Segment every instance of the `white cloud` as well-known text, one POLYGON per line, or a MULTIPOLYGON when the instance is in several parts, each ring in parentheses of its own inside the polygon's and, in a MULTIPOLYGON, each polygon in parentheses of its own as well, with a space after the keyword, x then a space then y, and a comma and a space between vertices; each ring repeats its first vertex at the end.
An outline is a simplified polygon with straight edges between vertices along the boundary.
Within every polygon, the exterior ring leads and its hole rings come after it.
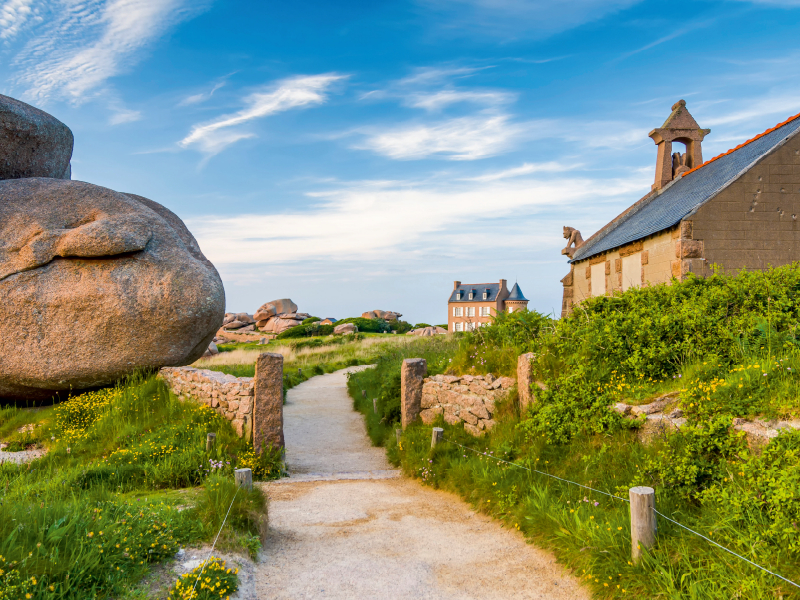
POLYGON ((599 206, 598 200, 615 198, 638 193, 649 184, 649 176, 621 180, 597 180, 571 177, 560 181, 546 182, 528 179, 502 183, 460 184, 452 181, 436 185, 405 181, 387 182, 359 182, 337 189, 309 195, 322 201, 318 206, 293 213, 210 216, 188 219, 187 223, 211 261, 221 264, 277 264, 295 261, 318 260, 384 260, 389 251, 396 261, 400 254, 418 257, 434 249, 448 248, 450 239, 475 246, 464 237, 471 227, 485 234, 493 218, 536 219, 538 215, 555 210, 562 212, 590 198, 592 208, 599 206))
POLYGON ((204 102, 210 99, 216 91, 224 86, 226 82, 222 82, 215 85, 209 92, 205 92, 191 95, 183 99, 177 106, 185 106, 192 105, 204 102))
POLYGON ((109 120, 109 125, 117 125, 141 120, 142 116, 140 111, 131 110, 120 107, 114 109, 114 111, 109 120))
POLYGON ((544 163, 526 163, 518 167, 487 173, 483 175, 461 179, 464 181, 489 182, 518 177, 538 172, 562 172, 577 169, 582 165, 576 164, 567 164, 554 161, 544 163))
POLYGON ((715 126, 763 120, 764 116, 777 116, 779 122, 800 112, 800 100, 796 95, 766 97, 737 103, 746 108, 701 119, 703 123, 709 126, 715 126))
POLYGON ((31 39, 14 61, 22 69, 17 81, 27 88, 26 96, 42 102, 52 97, 63 97, 75 103, 84 102, 110 78, 123 73, 139 56, 141 51, 179 21, 203 7, 204 2, 190 4, 184 0, 60 0, 52 5, 44 29, 31 39))
POLYGON ((393 159, 408 160, 438 156, 452 160, 475 160, 502 153, 508 150, 523 133, 525 127, 511 122, 507 115, 487 114, 470 116, 450 119, 437 124, 410 124, 383 130, 370 132, 365 130, 367 138, 354 147, 370 150, 393 159))
POLYGON ((563 0, 556 2, 549 0, 416 0, 423 6, 433 12, 440 25, 439 32, 461 35, 488 35, 510 37, 522 35, 541 38, 591 22, 639 3, 642 0, 563 0))
POLYGON ((216 154, 229 145, 241 139, 254 137, 254 133, 238 130, 229 131, 229 128, 244 125, 250 121, 288 110, 325 103, 327 97, 325 93, 333 83, 345 77, 336 73, 310 76, 298 76, 280 81, 267 91, 253 93, 244 98, 245 108, 237 112, 203 124, 195 125, 187 136, 178 144, 185 148, 196 146, 203 152, 209 154, 216 154))
POLYGON ((513 102, 516 98, 516 94, 498 91, 478 91, 449 89, 430 93, 413 93, 405 97, 404 104, 415 108, 421 108, 431 112, 440 110, 450 105, 458 103, 469 103, 492 106, 496 106, 513 102))
POLYGON ((7 0, 4 2, 0 3, 0 39, 8 43, 19 34, 28 22, 34 19, 38 16, 38 10, 35 6, 35 0, 7 0))

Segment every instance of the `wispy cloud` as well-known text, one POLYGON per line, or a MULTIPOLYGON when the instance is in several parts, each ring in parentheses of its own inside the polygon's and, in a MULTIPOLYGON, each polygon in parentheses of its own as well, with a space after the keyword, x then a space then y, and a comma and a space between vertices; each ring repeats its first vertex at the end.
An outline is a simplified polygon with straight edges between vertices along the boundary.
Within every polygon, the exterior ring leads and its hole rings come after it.
POLYGON ((141 119, 142 115, 140 111, 131 110, 123 107, 117 107, 109 119, 109 125, 117 125, 137 121, 141 119))
POLYGON ((448 89, 429 93, 412 93, 405 97, 404 104, 411 107, 424 109, 432 112, 441 110, 446 107, 454 104, 465 103, 494 106, 511 103, 516 99, 516 95, 512 93, 499 91, 482 91, 448 89))
POLYGON ((198 104, 207 101, 212 97, 214 93, 225 85, 225 82, 220 82, 213 86, 211 90, 207 92, 203 92, 191 95, 183 99, 182 101, 178 103, 178 106, 186 106, 198 104))
POLYGON ((524 131, 524 127, 511 122, 510 116, 499 114, 480 114, 471 116, 450 119, 434 124, 410 124, 379 130, 363 130, 368 137, 353 147, 360 149, 367 149, 390 158, 402 160, 420 159, 437 156, 451 160, 474 160, 502 153, 509 149, 524 131))
POLYGON ((771 116, 775 119, 783 120, 800 112, 800 98, 796 95, 781 95, 753 99, 746 102, 737 102, 742 108, 725 113, 718 113, 702 119, 703 123, 712 126, 729 125, 761 120, 764 116, 771 116))
POLYGON ((251 121, 281 112, 293 109, 323 104, 327 98, 326 92, 334 82, 341 80, 346 76, 332 73, 319 75, 293 77, 283 80, 263 91, 253 93, 244 98, 245 107, 239 111, 193 127, 191 131, 179 144, 183 148, 195 147, 206 154, 213 155, 239 140, 254 137, 252 132, 235 129, 251 121))
POLYGON ((542 0, 417 0, 419 4, 429 11, 439 25, 439 31, 456 35, 486 35, 512 37, 522 36, 543 38, 594 21, 637 4, 642 0, 564 0, 557 2, 542 0))
POLYGON ((540 172, 561 172, 573 170, 581 167, 583 165, 572 163, 563 163, 555 161, 541 163, 525 163, 520 166, 498 171, 491 172, 478 176, 460 179, 463 181, 489 182, 513 178, 540 172))
POLYGON ((120 74, 137 61, 143 50, 172 26, 203 8, 207 2, 189 3, 184 0, 60 0, 49 5, 49 12, 42 31, 38 31, 13 62, 22 70, 16 81, 26 89, 25 96, 41 102, 54 97, 64 98, 76 104, 86 101, 111 78, 120 74))
POLYGON ((454 231, 459 236, 470 223, 484 227, 486 220, 524 214, 531 218, 553 208, 553 198, 558 198, 558 209, 562 210, 587 198, 615 197, 636 192, 648 183, 650 179, 600 180, 572 177, 550 182, 527 179, 501 183, 495 182, 460 184, 454 181, 433 185, 409 181, 357 182, 336 189, 307 195, 321 202, 315 207, 293 213, 240 215, 235 217, 209 216, 189 219, 187 223, 197 238, 205 254, 215 263, 275 263, 319 259, 329 260, 346 259, 383 260, 387 252, 418 255, 442 244, 442 236, 454 231))
POLYGON ((0 40, 8 43, 18 35, 30 21, 40 19, 38 9, 35 0, 7 0, 4 2, 0 3, 0 40))

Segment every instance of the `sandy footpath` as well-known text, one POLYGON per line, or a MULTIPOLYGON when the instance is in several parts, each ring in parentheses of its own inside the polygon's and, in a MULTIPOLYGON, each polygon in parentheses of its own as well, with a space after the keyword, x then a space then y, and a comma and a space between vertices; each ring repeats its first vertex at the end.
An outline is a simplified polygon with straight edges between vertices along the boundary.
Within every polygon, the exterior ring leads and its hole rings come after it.
POLYGON ((312 379, 289 391, 285 413, 287 464, 294 477, 263 485, 270 498, 270 537, 255 568, 252 592, 257 599, 364 599, 379 598, 424 599, 521 599, 588 600, 589 596, 569 573, 556 564, 552 555, 527 544, 521 535, 476 512, 456 496, 428 488, 402 477, 387 464, 383 450, 370 446, 361 416, 352 409, 352 401, 347 394, 345 370, 312 379))

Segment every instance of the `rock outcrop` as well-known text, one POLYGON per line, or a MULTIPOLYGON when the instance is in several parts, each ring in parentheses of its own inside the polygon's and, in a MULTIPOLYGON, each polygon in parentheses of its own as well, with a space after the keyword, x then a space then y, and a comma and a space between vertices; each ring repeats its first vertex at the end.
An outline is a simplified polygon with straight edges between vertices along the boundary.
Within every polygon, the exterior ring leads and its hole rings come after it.
POLYGON ((334 334, 345 334, 354 333, 358 331, 357 326, 353 323, 346 323, 334 327, 334 334))
POLYGON ((71 174, 70 163, 74 141, 72 132, 67 126, 49 114, 27 104, 0 94, 0 180, 39 177, 63 179, 69 179, 71 174))
POLYGON ((254 315, 254 318, 256 322, 268 319, 270 317, 282 314, 289 314, 297 312, 297 306, 291 299, 280 299, 268 302, 264 304, 258 309, 254 315))
POLYGON ((378 310, 375 310, 362 313, 362 318, 371 319, 376 319, 380 318, 389 321, 394 321, 399 319, 403 315, 400 313, 389 311, 378 310))
POLYGON ((77 390, 110 384, 136 369, 189 364, 204 355, 224 315, 224 290, 219 275, 177 216, 151 200, 82 182, 42 178, 0 180, 0 331, 0 398, 37 399, 50 397, 56 391, 77 390))

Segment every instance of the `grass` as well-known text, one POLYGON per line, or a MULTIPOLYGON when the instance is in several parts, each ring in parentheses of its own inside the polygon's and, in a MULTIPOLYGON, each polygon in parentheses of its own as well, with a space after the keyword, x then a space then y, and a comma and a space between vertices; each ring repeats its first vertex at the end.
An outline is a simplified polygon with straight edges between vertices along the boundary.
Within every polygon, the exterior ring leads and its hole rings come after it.
MULTIPOLYGON (((4 574, 0 581, 0 598, 74 599, 117 597, 129 592, 152 564, 171 558, 180 546, 211 540, 219 528, 221 507, 232 495, 234 467, 249 466, 267 476, 278 475, 275 453, 256 458, 251 446, 236 436, 228 422, 206 406, 189 401, 179 402, 159 379, 142 374, 114 388, 79 395, 58 406, 32 413, 43 423, 34 429, 34 442, 49 449, 44 457, 25 465, 3 463, 0 468, 0 567, 4 574), (213 452, 205 452, 206 433, 215 431, 218 440, 213 452)), ((228 518, 232 525, 221 535, 219 546, 252 554, 264 529, 267 508, 263 497, 258 490, 245 494, 240 491, 228 518)), ((7 409, 0 413, 0 427, 5 431, 32 417, 7 409)))
MULTIPOLYGON (((373 413, 371 397, 391 398, 399 396, 399 365, 403 358, 423 356, 424 348, 411 348, 406 352, 380 358, 375 369, 352 375, 348 387, 356 407, 363 413, 373 441, 385 445, 389 460, 423 484, 457 493, 478 510, 521 532, 531 541, 554 552, 560 563, 573 571, 598 599, 636 597, 683 599, 734 598, 800 598, 797 589, 727 553, 659 516, 657 544, 638 565, 631 564, 629 509, 625 499, 631 486, 646 485, 656 488, 656 509, 728 548, 796 582, 800 582, 800 433, 784 434, 764 450, 749 450, 742 437, 728 430, 733 415, 752 416, 765 408, 782 415, 794 414, 797 386, 794 350, 781 355, 748 355, 739 367, 722 367, 709 361, 687 364, 674 379, 625 381, 620 377, 612 382, 616 399, 638 404, 664 392, 680 390, 683 408, 690 415, 690 425, 677 434, 656 436, 649 444, 640 443, 635 427, 595 434, 585 431, 560 444, 530 425, 524 414, 521 419, 513 396, 497 405, 497 425, 488 436, 477 439, 439 419, 434 425, 444 427, 446 442, 430 450, 431 428, 418 423, 406 429, 398 446, 392 431, 396 427, 373 413), (534 469, 611 494, 614 498, 498 461, 498 457, 527 469, 534 469)), ((434 369, 451 368, 447 352, 457 352, 451 345, 433 359, 434 369)))
POLYGON ((192 366, 220 371, 239 377, 253 377, 255 373, 255 362, 259 354, 263 352, 281 353, 284 357, 284 389, 288 390, 314 376, 333 372, 351 366, 371 364, 380 356, 395 349, 412 345, 416 340, 411 336, 371 334, 359 334, 354 335, 307 338, 296 340, 273 340, 267 345, 244 345, 231 348, 215 356, 199 360, 192 366))

